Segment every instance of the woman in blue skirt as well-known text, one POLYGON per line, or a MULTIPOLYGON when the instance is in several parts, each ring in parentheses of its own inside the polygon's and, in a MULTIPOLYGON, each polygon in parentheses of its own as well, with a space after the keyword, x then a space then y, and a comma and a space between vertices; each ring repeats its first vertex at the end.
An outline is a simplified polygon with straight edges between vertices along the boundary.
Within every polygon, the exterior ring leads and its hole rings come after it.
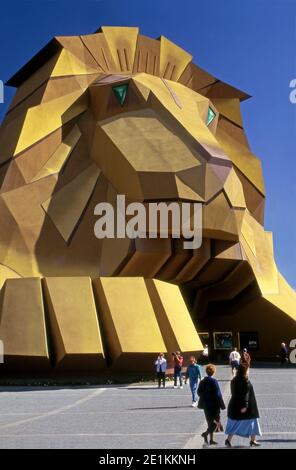
POLYGON ((250 438, 250 446, 261 446, 256 440, 256 436, 261 436, 262 435, 259 423, 259 414, 253 386, 249 380, 248 375, 249 370, 247 366, 243 364, 241 364, 238 369, 237 375, 231 380, 231 398, 228 407, 228 418, 225 432, 228 436, 225 442, 226 447, 231 447, 231 442, 233 435, 250 438))

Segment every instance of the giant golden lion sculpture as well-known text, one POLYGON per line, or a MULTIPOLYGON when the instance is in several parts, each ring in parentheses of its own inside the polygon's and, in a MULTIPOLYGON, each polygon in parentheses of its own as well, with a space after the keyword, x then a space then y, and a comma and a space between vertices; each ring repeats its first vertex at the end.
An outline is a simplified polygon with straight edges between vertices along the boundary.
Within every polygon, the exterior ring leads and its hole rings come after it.
POLYGON ((56 37, 13 77, 7 84, 18 88, 0 130, 0 285, 1 289, 0 338, 4 344, 5 359, 2 370, 15 375, 29 374, 87 374, 91 372, 146 371, 152 368, 152 358, 161 350, 168 352, 179 349, 186 354, 203 350, 198 333, 209 333, 210 348, 214 354, 214 332, 231 332, 235 346, 242 332, 256 332, 260 346, 253 356, 264 359, 275 357, 281 341, 288 341, 295 336, 296 294, 279 273, 274 260, 272 234, 264 230, 264 186, 260 161, 251 151, 242 124, 240 104, 248 95, 222 82, 192 63, 192 56, 164 37, 154 40, 139 34, 138 28, 102 27, 97 34, 73 37, 56 37), (200 202, 203 207, 203 240, 200 248, 185 251, 181 240, 172 238, 140 239, 131 240, 127 237, 100 240, 94 236, 95 206, 104 201, 115 204, 117 194, 124 194, 128 202, 174 201, 200 202))

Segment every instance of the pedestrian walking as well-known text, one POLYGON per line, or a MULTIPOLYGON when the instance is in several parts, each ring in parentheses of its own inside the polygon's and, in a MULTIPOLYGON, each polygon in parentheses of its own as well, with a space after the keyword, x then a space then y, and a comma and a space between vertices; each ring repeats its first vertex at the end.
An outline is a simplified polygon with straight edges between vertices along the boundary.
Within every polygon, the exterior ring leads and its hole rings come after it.
POLYGON ((192 407, 197 407, 197 389, 200 381, 202 377, 201 368, 197 363, 197 362, 194 356, 190 356, 190 363, 187 368, 186 373, 185 383, 186 385, 188 378, 192 395, 192 407))
POLYGON ((183 361, 183 357, 182 357, 180 352, 178 351, 173 353, 172 352, 174 367, 174 388, 177 388, 177 382, 179 377, 180 388, 182 389, 183 387, 182 369, 183 361))
POLYGON ((210 363, 206 368, 207 377, 206 377, 200 381, 197 393, 199 397, 198 408, 203 409, 204 411, 207 423, 207 430, 201 434, 206 444, 214 445, 217 444, 214 440, 214 432, 224 431, 220 418, 220 410, 226 409, 218 381, 214 377, 216 371, 216 367, 210 363), (208 443, 208 436, 210 436, 210 440, 208 443))
POLYGON ((229 362, 232 369, 232 375, 235 376, 237 369, 238 369, 241 357, 236 347, 235 347, 233 351, 230 353, 229 358, 229 362))
POLYGON ((228 407, 228 417, 226 429, 227 438, 224 444, 228 447, 231 447, 231 441, 233 436, 236 435, 243 437, 250 438, 250 446, 261 446, 256 440, 256 436, 260 436, 262 435, 259 422, 259 414, 255 395, 253 387, 249 379, 248 374, 249 369, 243 364, 241 364, 238 369, 236 376, 231 380, 231 398, 228 407))
POLYGON ((288 348, 287 348, 285 343, 281 343, 280 353, 279 354, 280 362, 282 366, 287 363, 288 363, 288 348))
POLYGON ((163 387, 165 387, 165 377, 167 366, 167 362, 165 358, 163 353, 159 353, 157 360, 155 361, 156 371, 158 379, 158 388, 162 387, 161 386, 161 382, 163 383, 163 387))
POLYGON ((250 368, 251 363, 251 359, 250 355, 245 347, 242 352, 240 363, 241 364, 245 365, 248 368, 250 368))

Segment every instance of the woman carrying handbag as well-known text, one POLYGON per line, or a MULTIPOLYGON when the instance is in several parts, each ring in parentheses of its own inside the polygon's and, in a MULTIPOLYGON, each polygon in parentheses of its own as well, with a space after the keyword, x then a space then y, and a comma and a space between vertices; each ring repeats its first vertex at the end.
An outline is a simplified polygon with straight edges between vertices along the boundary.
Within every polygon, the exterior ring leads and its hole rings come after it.
POLYGON ((216 371, 216 367, 210 363, 206 368, 207 377, 204 378, 200 383, 198 388, 198 392, 199 399, 198 408, 203 409, 204 411, 208 427, 206 431, 201 434, 204 439, 204 443, 212 445, 218 444, 214 441, 213 436, 214 432, 223 431, 223 427, 220 420, 220 410, 226 409, 223 399, 219 385, 218 381, 214 377, 216 371), (208 443, 208 436, 210 436, 210 440, 208 443))

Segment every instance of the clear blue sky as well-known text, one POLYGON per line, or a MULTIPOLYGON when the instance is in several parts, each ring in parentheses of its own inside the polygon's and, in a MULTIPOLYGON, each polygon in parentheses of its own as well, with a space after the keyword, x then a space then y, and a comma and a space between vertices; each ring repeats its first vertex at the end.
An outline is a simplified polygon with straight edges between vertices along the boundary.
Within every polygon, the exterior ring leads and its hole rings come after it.
MULTIPOLYGON (((273 231, 276 261, 281 271, 295 288, 296 284, 296 216, 295 211, 296 185, 296 105, 289 102, 289 83, 296 75, 296 0, 129 0, 15 0, 1 3, 0 54, 0 79, 5 81, 54 35, 74 35, 94 32, 100 25, 122 25, 139 26, 143 34, 153 37, 163 34, 194 55, 194 61, 218 77, 248 92, 253 98, 242 105, 245 128, 254 152, 262 159, 267 196, 265 228, 273 231)), ((0 120, 2 118, 13 91, 6 89, 6 104, 0 104, 0 120)))

